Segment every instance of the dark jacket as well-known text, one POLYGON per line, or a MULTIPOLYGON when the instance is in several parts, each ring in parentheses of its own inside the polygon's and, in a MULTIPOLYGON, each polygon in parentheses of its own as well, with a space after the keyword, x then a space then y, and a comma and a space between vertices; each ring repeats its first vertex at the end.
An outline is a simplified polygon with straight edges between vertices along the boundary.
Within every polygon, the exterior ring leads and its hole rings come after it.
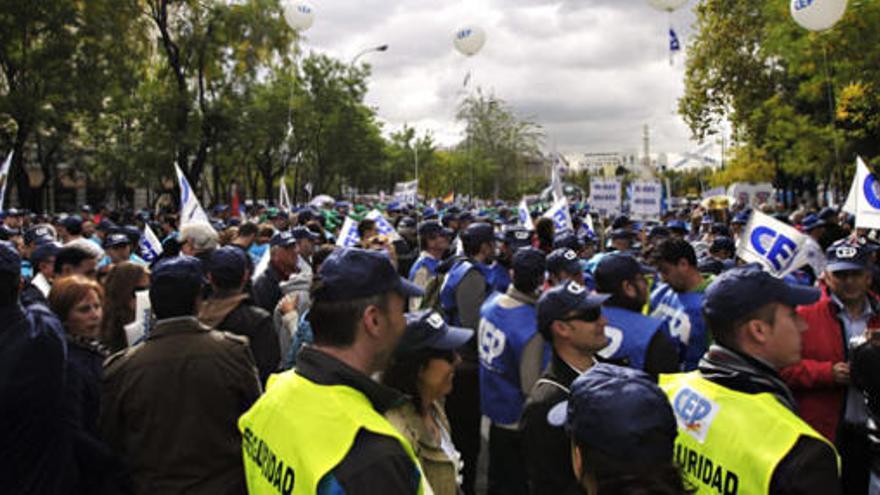
POLYGON ((275 307, 281 298, 282 294, 279 284, 282 282, 280 274, 274 269, 270 263, 264 272, 258 276, 254 282, 252 291, 255 304, 271 313, 275 310, 275 307))
MULTIPOLYGON (((769 494, 815 494, 832 495, 840 493, 839 477, 835 452, 828 444, 810 437, 800 437, 792 449, 781 461, 772 475, 769 494)), ((699 363, 699 372, 705 379, 730 389, 749 394, 766 393, 772 394, 780 403, 793 412, 797 412, 795 400, 791 393, 776 371, 760 361, 748 356, 714 344, 699 363)))
MULTIPOLYGON (((361 430, 357 435, 351 448, 339 464, 319 483, 319 493, 343 493, 350 495, 396 494, 401 495, 417 493, 420 482, 420 471, 396 438, 361 430)), ((406 399, 402 394, 377 382, 342 362, 309 346, 305 346, 298 355, 296 372, 307 379, 320 385, 343 385, 354 389, 364 394, 378 413, 385 414, 389 409, 404 404, 406 399)), ((315 441, 321 441, 317 435, 315 441)))
POLYGON ((199 320, 207 326, 247 337, 263 385, 269 375, 277 371, 280 361, 280 354, 278 336, 275 329, 271 314, 262 308, 255 306, 247 294, 238 293, 228 294, 218 292, 210 299, 205 302, 199 313, 199 320))
POLYGON ((62 413, 65 394, 67 348, 60 322, 46 307, 37 305, 26 309, 17 305, 9 307, 0 307, 0 411, 0 492, 15 494, 62 494, 68 492, 75 474, 75 464, 72 458, 70 430, 62 413))
POLYGON ((564 361, 554 352, 550 363, 540 379, 536 382, 526 402, 521 422, 530 493, 534 495, 575 493, 578 485, 572 469, 570 439, 564 428, 551 425, 547 419, 548 412, 556 405, 568 399, 571 383, 579 376, 578 372, 564 361))
POLYGON ((113 449, 124 458, 131 473, 135 492, 141 494, 244 494, 245 488, 240 436, 236 421, 257 399, 261 391, 256 368, 245 338, 225 332, 220 332, 200 324, 194 316, 160 320, 144 342, 112 356, 106 363, 102 391, 102 409, 99 422, 101 432, 113 449))
POLYGON ((868 420, 867 425, 871 451, 871 468, 874 473, 880 473, 880 345, 869 341, 859 346, 852 352, 851 371, 851 377, 853 385, 862 390, 866 398, 868 420))

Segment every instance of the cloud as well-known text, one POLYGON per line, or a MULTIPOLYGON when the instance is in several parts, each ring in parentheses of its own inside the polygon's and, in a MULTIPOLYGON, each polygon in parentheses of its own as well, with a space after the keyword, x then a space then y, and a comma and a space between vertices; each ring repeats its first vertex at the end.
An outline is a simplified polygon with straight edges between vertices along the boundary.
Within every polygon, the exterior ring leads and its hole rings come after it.
POLYGON ((366 54, 359 60, 371 63, 373 72, 367 102, 375 107, 388 132, 408 123, 422 130, 431 130, 439 142, 451 145, 461 138, 462 126, 454 120, 455 109, 467 91, 461 84, 467 74, 471 74, 470 90, 477 85, 507 102, 514 110, 544 126, 549 146, 566 153, 640 150, 643 125, 650 125, 654 151, 677 153, 693 148, 687 128, 675 111, 678 98, 683 94, 684 58, 680 53, 674 66, 669 67, 667 30, 671 19, 684 44, 694 17, 687 9, 671 15, 655 11, 644 0, 313 0, 317 8, 317 22, 307 34, 306 48, 349 60, 365 48, 388 43, 388 52, 366 54), (452 36, 456 29, 471 22, 485 28, 489 39, 482 53, 467 59, 452 49, 452 36))

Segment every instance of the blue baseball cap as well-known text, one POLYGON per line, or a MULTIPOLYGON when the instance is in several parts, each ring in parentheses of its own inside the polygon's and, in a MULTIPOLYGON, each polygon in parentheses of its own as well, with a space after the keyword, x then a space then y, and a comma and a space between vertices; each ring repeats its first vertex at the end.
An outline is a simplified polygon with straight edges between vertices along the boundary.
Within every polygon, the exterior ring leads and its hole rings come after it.
POLYGON ((327 257, 319 270, 320 282, 313 295, 317 300, 334 301, 364 298, 392 291, 396 291, 405 297, 422 297, 425 293, 420 287, 399 276, 387 255, 379 251, 356 248, 345 248, 336 250, 327 257))
POLYGON ((818 218, 824 221, 831 220, 835 218, 838 214, 837 210, 831 207, 823 207, 818 214, 818 218))
POLYGON ((508 245, 511 249, 516 250, 521 248, 531 246, 531 232, 523 227, 519 226, 511 226, 504 229, 500 236, 500 240, 508 245))
POLYGON ((123 233, 116 233, 108 236, 107 237, 104 243, 104 248, 111 248, 120 246, 125 245, 131 245, 131 240, 127 235, 123 233))
POLYGON ((35 265, 57 255, 62 246, 59 242, 50 241, 38 245, 31 254, 30 261, 35 265))
POLYGON ((575 233, 568 231, 555 235, 553 242, 554 249, 567 248, 578 252, 583 246, 575 233))
POLYGON ((750 212, 745 211, 739 213, 735 216, 731 222, 731 224, 736 225, 744 225, 748 223, 750 216, 750 212))
POLYGON ((471 329, 449 326, 441 315, 431 309, 413 313, 409 313, 405 315, 407 323, 406 330, 395 351, 396 354, 404 354, 424 349, 431 349, 444 351, 457 349, 470 340, 474 333, 471 329))
POLYGON ((21 235, 21 231, 19 229, 6 226, 7 225, 0 224, 0 239, 4 240, 8 240, 12 237, 21 235))
POLYGON ((47 225, 37 225, 26 230, 23 237, 25 244, 28 245, 36 243, 40 239, 46 239, 54 241, 55 239, 52 229, 47 225))
POLYGON ((462 240, 468 242, 477 242, 481 243, 486 242, 495 242, 495 237, 494 228, 489 223, 477 222, 469 225, 461 234, 462 240))
POLYGON ((73 230, 80 229, 83 223, 83 219, 78 215, 70 215, 61 220, 60 224, 64 227, 69 230, 73 230))
POLYGON ((288 231, 282 231, 275 234, 270 240, 270 247, 287 247, 295 245, 297 239, 294 236, 292 232, 288 231))
POLYGON ((678 432, 676 420, 667 397, 650 376, 640 370, 599 362, 572 382, 569 399, 558 404, 549 411, 547 419, 552 426, 565 426, 576 444, 598 451, 613 459, 636 465, 666 464, 672 461, 675 439, 678 432))
POLYGON ((721 251, 728 251, 732 253, 736 253, 736 247, 735 243, 732 238, 724 236, 714 238, 709 250, 710 253, 721 251))
POLYGON ((0 273, 21 274, 21 258, 19 253, 16 249, 14 244, 8 241, 0 241, 0 273))
POLYGON ((808 305, 817 302, 822 292, 815 288, 788 284, 764 271, 756 263, 730 269, 719 276, 706 288, 703 306, 704 317, 711 330, 713 322, 717 323, 738 318, 771 303, 779 303, 791 306, 808 305))
POLYGON ((291 233, 294 239, 297 240, 307 239, 312 241, 316 241, 320 239, 320 236, 312 231, 306 227, 302 226, 299 226, 292 229, 291 233))
POLYGON ((577 311, 594 309, 601 306, 611 295, 590 294, 585 287, 573 281, 568 281, 567 283, 554 287, 542 294, 537 303, 537 313, 538 329, 545 335, 553 321, 562 319, 571 313, 577 311))
POLYGON ((802 227, 805 232, 809 232, 815 229, 820 228, 826 226, 826 222, 819 217, 815 214, 810 214, 805 217, 802 222, 802 227))
POLYGON ((637 274, 650 274, 655 271, 650 267, 641 263, 630 254, 616 252, 607 254, 599 260, 593 272, 597 290, 604 293, 615 293, 623 281, 632 280, 637 274))
POLYGON ((454 234, 451 229, 446 228, 439 222, 431 220, 423 222, 419 225, 418 232, 419 236, 424 237, 432 237, 436 235, 442 235, 450 237, 454 234))
POLYGON ((185 283, 202 284, 204 280, 202 262, 197 258, 184 255, 174 257, 164 258, 157 262, 151 270, 151 284, 155 286, 160 283, 185 283))
POLYGON ((568 248, 558 248, 553 251, 547 256, 546 263, 546 268, 549 273, 556 275, 563 271, 570 274, 574 274, 579 273, 582 269, 577 253, 573 250, 568 248))
POLYGON ((854 270, 863 270, 867 269, 870 263, 870 258, 873 248, 865 244, 858 242, 854 242, 848 239, 842 239, 832 244, 826 251, 826 259, 827 261, 826 270, 832 272, 854 270))
POLYGON ((210 256, 208 264, 208 272, 213 280, 222 284, 225 282, 230 283, 240 283, 244 276, 248 266, 245 252, 240 248, 232 246, 224 246, 213 251, 210 256))
POLYGON ((670 236, 670 232, 668 228, 662 225, 657 225, 650 228, 647 235, 648 239, 665 238, 670 236))
POLYGON ((665 226, 670 231, 674 232, 678 232, 686 234, 689 230, 687 223, 681 220, 672 220, 667 222, 665 226))

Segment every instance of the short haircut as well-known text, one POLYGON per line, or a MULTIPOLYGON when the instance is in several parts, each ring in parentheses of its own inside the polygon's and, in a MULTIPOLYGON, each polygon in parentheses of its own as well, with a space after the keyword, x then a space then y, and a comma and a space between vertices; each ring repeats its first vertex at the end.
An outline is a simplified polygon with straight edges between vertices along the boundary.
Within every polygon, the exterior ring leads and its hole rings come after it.
POLYGON ((193 248, 197 251, 209 251, 218 248, 218 235, 212 226, 204 223, 193 223, 182 227, 180 233, 180 242, 183 243, 187 241, 191 242, 193 248))
POLYGON ((693 247, 690 243, 683 239, 675 238, 669 238, 659 243, 652 251, 652 258, 655 263, 663 262, 667 262, 671 264, 677 264, 679 260, 684 259, 693 267, 697 267, 697 260, 695 251, 693 247))
POLYGON ((61 278, 54 282, 48 300, 50 308, 58 317, 63 323, 67 320, 69 314, 78 303, 88 296, 90 291, 94 291, 97 295, 102 305, 104 301, 104 291, 100 284, 95 281, 80 275, 74 275, 61 278))
POLYGON ((369 219, 364 219, 359 222, 357 226, 357 231, 359 235, 362 239, 367 232, 376 228, 376 221, 369 219))
POLYGON ((555 225, 552 219, 544 217, 540 217, 534 224, 535 230, 535 234, 542 244, 552 246, 555 235, 555 225))
POLYGON ((270 224, 261 224, 259 227, 258 237, 262 237, 271 238, 275 232, 274 227, 270 224))
POLYGON ((255 223, 247 222, 240 225, 238 229, 238 235, 241 237, 246 237, 255 236, 259 233, 259 229, 255 223))
POLYGON ((8 307, 18 304, 19 294, 20 274, 14 273, 0 272, 0 307, 8 307))
POLYGON ((536 291, 544 282, 544 271, 528 270, 513 270, 512 283, 515 289, 526 294, 530 294, 536 291))
POLYGON ((70 266, 77 267, 84 261, 95 258, 92 254, 81 247, 76 245, 67 245, 59 250, 55 258, 54 269, 54 274, 62 274, 64 266, 70 266))
POLYGON ((483 239, 474 239, 467 236, 461 236, 462 247, 465 255, 469 257, 475 256, 479 253, 481 248, 484 243, 487 243, 487 241, 483 239))
POLYGON ((158 319, 186 316, 196 315, 196 304, 202 290, 202 284, 194 281, 187 281, 176 278, 167 277, 152 281, 149 292, 152 309, 158 319))
POLYGON ((750 321, 755 320, 760 320, 765 322, 770 325, 774 325, 775 321, 776 309, 779 303, 769 303, 759 307, 748 313, 739 317, 727 318, 720 318, 717 320, 711 320, 703 316, 714 341, 723 346, 735 350, 741 350, 737 341, 737 332, 744 325, 750 321))
POLYGON ((355 342, 356 331, 366 309, 370 306, 376 306, 385 313, 388 309, 389 293, 351 300, 331 301, 326 301, 313 297, 321 288, 322 284, 320 280, 313 284, 312 291, 313 302, 308 314, 308 318, 313 331, 315 344, 339 348, 345 348, 350 346, 355 342))

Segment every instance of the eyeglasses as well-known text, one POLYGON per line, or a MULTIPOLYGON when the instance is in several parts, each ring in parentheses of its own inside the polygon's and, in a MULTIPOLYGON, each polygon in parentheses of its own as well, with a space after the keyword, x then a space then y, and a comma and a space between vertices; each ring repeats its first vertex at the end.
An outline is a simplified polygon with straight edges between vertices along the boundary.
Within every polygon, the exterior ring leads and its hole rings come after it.
POLYGON ((598 320, 601 316, 601 306, 593 308, 582 310, 571 316, 561 319, 561 320, 566 322, 575 320, 587 322, 594 322, 598 320))

